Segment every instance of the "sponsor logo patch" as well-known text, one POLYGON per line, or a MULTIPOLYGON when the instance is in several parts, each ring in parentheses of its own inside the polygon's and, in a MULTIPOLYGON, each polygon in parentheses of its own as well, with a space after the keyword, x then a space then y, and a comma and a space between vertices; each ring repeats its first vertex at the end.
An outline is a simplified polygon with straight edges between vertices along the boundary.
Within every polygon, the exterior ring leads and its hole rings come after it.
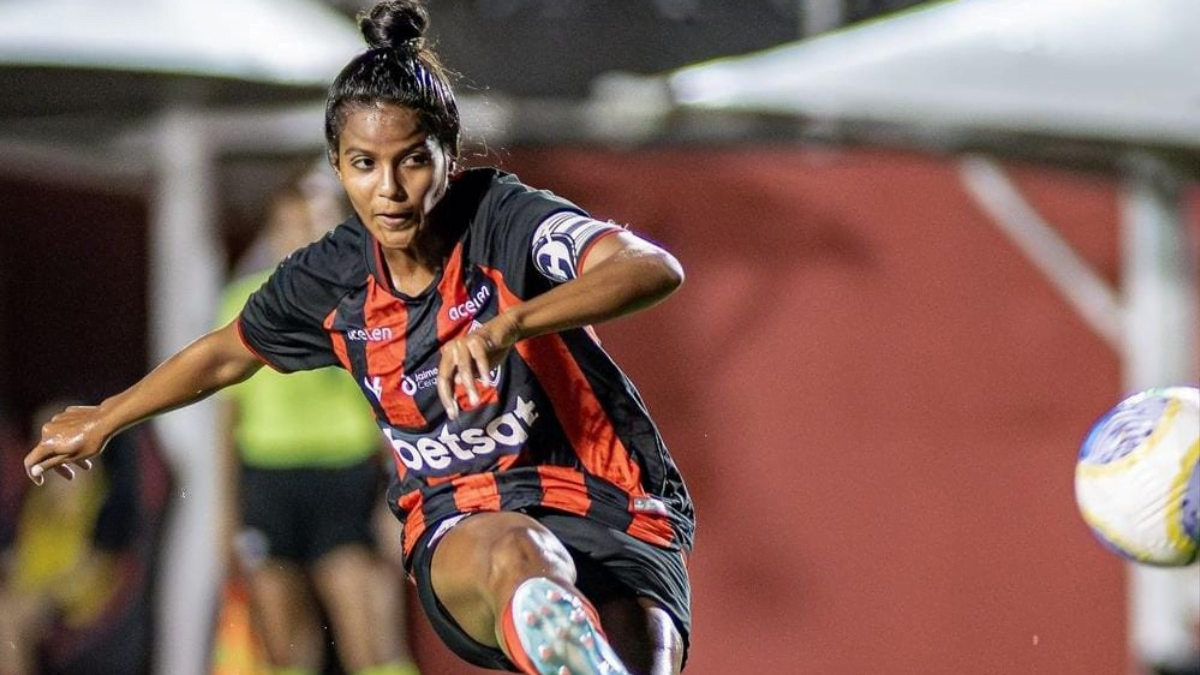
POLYGON ((462 303, 453 306, 448 309, 447 315, 450 320, 456 321, 473 317, 486 306, 488 300, 491 296, 492 292, 490 287, 486 286, 480 286, 471 297, 462 303))
POLYGON ((365 328, 348 328, 345 332, 346 338, 351 341, 364 341, 371 342, 388 341, 393 338, 393 332, 390 328, 384 327, 371 328, 367 327, 365 328))
POLYGON ((414 472, 428 473, 444 471, 456 463, 472 461, 479 457, 494 454, 511 454, 519 451, 529 437, 529 433, 539 415, 534 402, 518 397, 514 408, 499 415, 481 426, 451 431, 449 423, 443 425, 437 431, 417 437, 403 436, 395 429, 385 428, 384 433, 391 446, 398 461, 414 472))

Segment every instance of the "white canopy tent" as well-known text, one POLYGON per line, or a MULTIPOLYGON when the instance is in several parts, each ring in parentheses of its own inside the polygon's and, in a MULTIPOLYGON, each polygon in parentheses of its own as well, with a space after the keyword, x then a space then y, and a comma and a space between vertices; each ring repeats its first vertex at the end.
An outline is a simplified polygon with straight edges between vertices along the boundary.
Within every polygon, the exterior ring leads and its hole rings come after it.
MULTIPOLYGON (((1196 380, 1197 261, 1191 259, 1181 204, 1183 182, 1178 160, 1200 157, 1200 15, 1193 0, 955 0, 763 52, 687 67, 668 76, 673 99, 685 110, 716 110, 797 117, 842 139, 884 128, 906 143, 938 147, 970 146, 981 137, 988 148, 1016 147, 1032 138, 1068 141, 1073 149, 1086 145, 1123 171, 1123 268, 1120 288, 1109 288, 1034 211, 994 162, 980 156, 961 162, 964 185, 1079 312, 1121 355, 1126 390, 1196 380)), ((1176 571, 1130 566, 1130 640, 1135 655, 1146 662, 1169 663, 1192 657, 1199 648, 1193 626, 1200 609, 1200 565, 1176 571)), ((1038 156, 1054 159, 1053 143, 1038 156)))
MULTIPOLYGON (((7 0, 0 5, 0 142, 16 150, 7 161, 19 161, 23 150, 50 149, 39 157, 70 157, 77 149, 96 158, 113 152, 130 129, 153 143, 132 173, 151 182, 150 358, 155 364, 211 328, 211 309, 216 306, 224 263, 215 234, 215 166, 228 129, 231 111, 245 106, 322 99, 325 88, 348 59, 365 47, 353 24, 327 6, 312 0, 7 0), (208 112, 213 105, 223 106, 219 115, 208 112), (66 122, 54 128, 55 117, 66 122)), ((220 568, 216 536, 218 449, 217 422, 213 406, 204 403, 157 419, 157 429, 178 480, 163 560, 155 660, 157 671, 174 675, 200 675, 206 668, 212 611, 220 568)), ((274 143, 287 148, 295 145, 296 111, 282 117, 256 112, 245 118, 259 131, 255 149, 274 143)), ((316 149, 322 143, 319 105, 299 109, 305 131, 311 138, 299 145, 316 149)), ((119 161, 111 163, 115 174, 131 172, 119 161)))
POLYGON ((348 21, 324 4, 302 0, 204 0, 111 0, 103 3, 84 0, 10 0, 0 5, 0 62, 6 69, 18 65, 91 70, 99 74, 108 71, 186 75, 268 85, 323 89, 347 58, 364 46, 348 21))
POLYGON ((1200 14, 1189 0, 962 0, 935 5, 752 55, 722 60, 682 69, 669 78, 676 100, 686 106, 798 115, 826 121, 877 122, 938 132, 1006 132, 1200 150, 1200 85, 1195 68, 1200 61, 1200 14))

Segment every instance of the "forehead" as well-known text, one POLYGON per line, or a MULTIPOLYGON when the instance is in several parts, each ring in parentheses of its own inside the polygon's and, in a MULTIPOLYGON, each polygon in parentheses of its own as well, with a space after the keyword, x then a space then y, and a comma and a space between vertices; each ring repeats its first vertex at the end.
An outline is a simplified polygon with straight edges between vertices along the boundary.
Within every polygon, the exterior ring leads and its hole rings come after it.
POLYGON ((410 108, 390 103, 377 103, 373 104, 350 106, 345 111, 340 145, 344 149, 348 147, 365 145, 380 147, 398 144, 408 146, 423 142, 428 134, 421 126, 418 115, 410 108))

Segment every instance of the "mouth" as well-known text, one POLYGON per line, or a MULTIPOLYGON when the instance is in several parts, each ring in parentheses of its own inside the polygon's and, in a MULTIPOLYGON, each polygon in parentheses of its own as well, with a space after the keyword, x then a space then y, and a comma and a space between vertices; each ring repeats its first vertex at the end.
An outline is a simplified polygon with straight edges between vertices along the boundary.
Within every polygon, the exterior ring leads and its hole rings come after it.
POLYGON ((375 219, 384 229, 393 230, 400 230, 410 226, 416 223, 416 213, 413 211, 394 211, 383 213, 376 213, 375 219))

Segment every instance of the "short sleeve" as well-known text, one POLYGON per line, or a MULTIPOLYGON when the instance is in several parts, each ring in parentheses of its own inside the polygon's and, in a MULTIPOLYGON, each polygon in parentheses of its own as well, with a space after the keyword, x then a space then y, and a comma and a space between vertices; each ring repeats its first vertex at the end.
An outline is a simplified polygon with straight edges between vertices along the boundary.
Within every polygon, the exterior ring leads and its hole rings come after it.
POLYGON ((525 281, 535 283, 535 278, 544 282, 547 278, 537 271, 533 254, 533 241, 539 226, 553 214, 565 214, 586 217, 588 213, 574 204, 548 191, 534 189, 519 182, 516 177, 509 174, 499 174, 483 196, 472 226, 478 231, 486 245, 486 251, 479 251, 476 259, 486 261, 490 266, 500 269, 519 294, 525 295, 525 281))
POLYGON ((238 318, 238 329, 244 343, 266 363, 281 372, 308 370, 334 365, 338 362, 324 324, 326 319, 334 310, 345 289, 336 278, 336 261, 326 249, 330 246, 326 239, 295 253, 281 263, 262 286, 250 296, 238 318))

